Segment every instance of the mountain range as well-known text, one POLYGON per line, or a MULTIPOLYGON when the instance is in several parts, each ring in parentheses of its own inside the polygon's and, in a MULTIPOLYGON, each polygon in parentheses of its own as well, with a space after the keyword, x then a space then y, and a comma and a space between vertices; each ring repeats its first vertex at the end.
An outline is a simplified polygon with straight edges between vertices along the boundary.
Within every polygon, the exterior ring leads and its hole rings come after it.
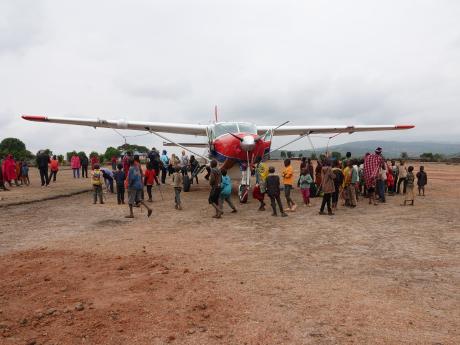
MULTIPOLYGON (((339 152, 344 156, 347 152, 351 152, 353 157, 363 156, 366 152, 373 152, 378 147, 382 147, 384 156, 388 158, 399 158, 403 152, 407 153, 408 157, 414 158, 418 158, 421 154, 426 153, 441 154, 447 157, 460 157, 460 143, 421 142, 380 141, 368 140, 366 141, 359 141, 330 146, 328 149, 329 152, 339 152)), ((291 151, 296 158, 301 154, 305 157, 310 157, 313 152, 312 150, 282 150, 285 151, 291 151)), ((279 158, 281 155, 281 151, 271 153, 271 158, 279 158)), ((315 148, 317 154, 323 153, 326 151, 326 147, 315 148)))

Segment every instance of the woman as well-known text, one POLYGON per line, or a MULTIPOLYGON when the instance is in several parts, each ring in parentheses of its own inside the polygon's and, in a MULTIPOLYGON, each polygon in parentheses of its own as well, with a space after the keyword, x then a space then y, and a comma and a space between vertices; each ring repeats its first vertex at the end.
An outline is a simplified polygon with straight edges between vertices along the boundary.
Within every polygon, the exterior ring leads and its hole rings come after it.
POLYGON ((73 177, 76 178, 80 178, 80 170, 81 164, 79 156, 76 154, 74 154, 71 158, 71 167, 73 171, 73 177))
POLYGON ((4 160, 2 164, 3 178, 10 186, 12 185, 11 181, 14 181, 16 186, 19 186, 17 179, 16 170, 16 164, 11 154, 8 154, 4 160))

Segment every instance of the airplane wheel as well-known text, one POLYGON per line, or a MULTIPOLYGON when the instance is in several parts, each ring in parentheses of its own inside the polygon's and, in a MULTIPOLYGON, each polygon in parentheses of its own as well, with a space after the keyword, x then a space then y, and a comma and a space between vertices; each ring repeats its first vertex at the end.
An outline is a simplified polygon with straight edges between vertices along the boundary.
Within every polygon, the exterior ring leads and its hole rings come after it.
POLYGON ((239 197, 240 203, 247 203, 248 199, 249 189, 247 185, 240 185, 239 190, 239 197))
POLYGON ((188 174, 184 175, 183 180, 183 186, 184 192, 188 192, 190 191, 191 183, 190 177, 189 177, 188 174))

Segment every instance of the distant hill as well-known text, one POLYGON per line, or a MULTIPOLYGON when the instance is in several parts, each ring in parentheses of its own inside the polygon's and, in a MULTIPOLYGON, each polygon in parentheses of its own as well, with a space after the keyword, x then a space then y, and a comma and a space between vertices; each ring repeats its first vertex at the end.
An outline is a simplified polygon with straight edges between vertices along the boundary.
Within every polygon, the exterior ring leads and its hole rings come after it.
MULTIPOLYGON (((406 152, 409 157, 417 158, 424 153, 442 154, 448 157, 460 157, 460 143, 456 143, 418 142, 381 141, 367 140, 369 141, 361 141, 351 142, 339 145, 334 145, 329 147, 329 152, 339 152, 343 155, 350 151, 354 157, 362 156, 367 152, 373 152, 378 147, 382 147, 385 157, 390 158, 397 158, 401 156, 401 153, 406 152)), ((290 151, 294 153, 294 157, 298 157, 301 154, 306 157, 310 157, 313 151, 311 150, 282 150, 285 151, 290 151)), ((318 154, 325 152, 327 148, 324 147, 315 149, 318 154)), ((275 152, 270 156, 273 158, 280 158, 281 152, 275 152)))

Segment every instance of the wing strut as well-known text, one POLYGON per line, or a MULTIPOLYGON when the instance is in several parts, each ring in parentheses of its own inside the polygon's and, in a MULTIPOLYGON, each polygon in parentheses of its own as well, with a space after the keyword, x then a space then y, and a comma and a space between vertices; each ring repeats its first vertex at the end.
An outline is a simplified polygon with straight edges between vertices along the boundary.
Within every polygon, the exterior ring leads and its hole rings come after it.
POLYGON ((145 127, 145 128, 148 132, 157 136, 164 140, 165 140, 193 154, 206 160, 206 162, 210 162, 210 159, 207 157, 197 153, 180 144, 180 143, 175 142, 172 140, 152 130, 148 127, 145 127))

